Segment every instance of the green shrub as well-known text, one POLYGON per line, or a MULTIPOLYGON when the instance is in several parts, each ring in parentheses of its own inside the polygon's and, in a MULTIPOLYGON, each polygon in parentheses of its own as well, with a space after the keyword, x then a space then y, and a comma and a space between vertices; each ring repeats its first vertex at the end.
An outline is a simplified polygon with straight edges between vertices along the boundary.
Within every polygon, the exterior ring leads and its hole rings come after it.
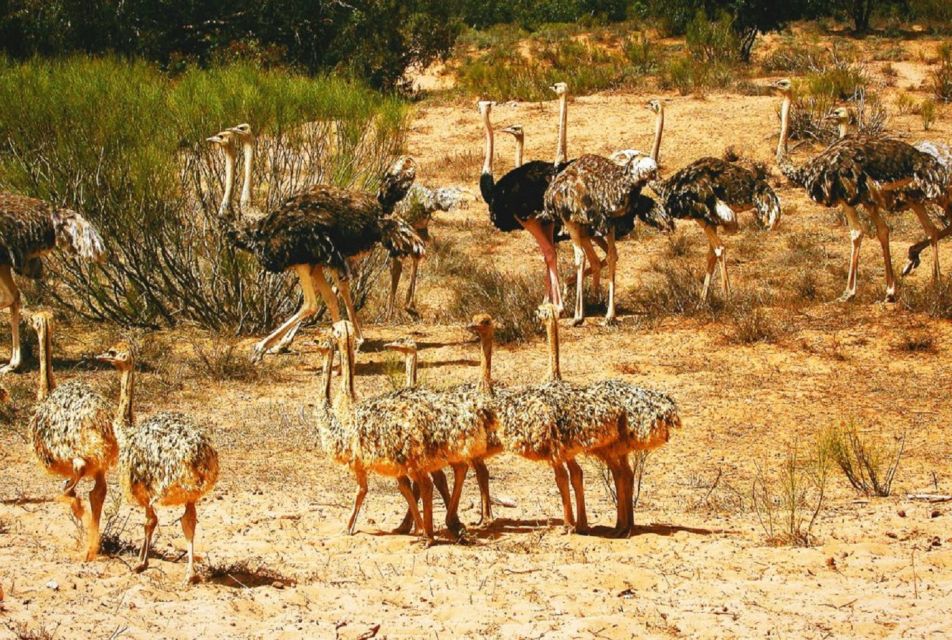
POLYGON ((903 434, 895 448, 891 450, 880 438, 874 438, 862 434, 855 423, 851 422, 827 429, 821 436, 820 445, 841 470, 855 489, 868 496, 873 495, 885 497, 890 495, 893 481, 905 449, 905 434, 903 434))
POLYGON ((292 311, 298 300, 290 277, 265 275, 252 255, 234 252, 221 236, 216 215, 221 185, 221 153, 203 141, 207 136, 240 122, 249 122, 258 134, 257 185, 268 189, 255 192, 256 205, 266 210, 291 192, 320 181, 371 189, 384 167, 402 145, 406 114, 405 106, 354 83, 332 78, 309 79, 278 70, 262 71, 245 64, 210 70, 190 69, 174 82, 147 63, 108 58, 78 58, 0 64, 0 188, 38 197, 79 209, 98 226, 112 255, 104 266, 91 266, 55 252, 57 280, 67 287, 51 290, 58 301, 85 317, 139 326, 173 325, 185 319, 215 329, 229 327, 258 332, 292 311))
POLYGON ((952 45, 946 43, 941 47, 938 68, 932 72, 932 88, 936 98, 944 102, 952 102, 952 45))
POLYGON ((624 48, 625 55, 632 68, 633 71, 639 75, 645 75, 657 72, 660 62, 661 56, 644 32, 638 32, 627 39, 624 48))
POLYGON ((702 94, 708 89, 715 88, 727 89, 734 84, 736 71, 734 67, 724 62, 707 62, 694 59, 688 55, 670 59, 664 64, 659 81, 660 86, 664 89, 675 89, 683 96, 691 93, 702 94))
POLYGON ((695 60, 710 63, 731 63, 739 61, 740 41, 732 27, 733 22, 731 16, 725 12, 721 13, 715 21, 709 20, 703 11, 698 11, 692 21, 688 24, 685 36, 689 52, 695 60))

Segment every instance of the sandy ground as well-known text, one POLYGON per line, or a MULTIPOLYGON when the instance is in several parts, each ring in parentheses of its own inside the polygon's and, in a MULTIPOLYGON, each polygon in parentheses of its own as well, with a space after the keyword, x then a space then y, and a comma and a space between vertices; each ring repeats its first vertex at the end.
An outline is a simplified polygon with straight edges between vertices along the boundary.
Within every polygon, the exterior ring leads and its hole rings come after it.
MULTIPOLYGON (((109 531, 122 548, 91 563, 79 563, 78 531, 55 498, 60 483, 37 470, 25 437, 35 371, 8 377, 18 409, 11 423, 0 426, 0 447, 7 467, 0 480, 0 638, 338 638, 652 638, 945 638, 952 634, 952 506, 909 500, 910 492, 952 493, 950 325, 896 305, 881 305, 882 263, 875 239, 863 245, 860 300, 849 306, 828 303, 844 284, 849 235, 832 214, 782 185, 786 219, 771 236, 746 230, 726 240, 735 289, 786 285, 797 269, 814 268, 820 276, 821 296, 812 304, 771 310, 783 328, 773 343, 734 344, 725 321, 675 318, 645 323, 631 303, 653 262, 666 259, 668 240, 649 234, 620 246, 621 323, 610 330, 592 319, 579 329, 563 325, 563 373, 571 380, 588 381, 611 375, 670 392, 679 402, 685 427, 648 459, 634 537, 625 541, 604 538, 615 512, 595 463, 585 462, 590 520, 598 525, 591 536, 564 535, 551 470, 506 454, 490 461, 493 492, 515 501, 515 508, 496 507, 496 521, 478 525, 478 493, 468 482, 461 517, 470 525, 466 543, 424 547, 416 538, 387 533, 402 517, 402 500, 391 482, 374 479, 356 536, 342 535, 355 487, 347 471, 322 456, 307 421, 316 391, 316 356, 304 339, 299 353, 269 358, 255 382, 215 382, 188 364, 188 348, 166 333, 154 339, 175 355, 154 356, 139 380, 138 416, 169 407, 189 411, 208 426, 221 453, 222 476, 212 496, 199 505, 198 549, 218 575, 183 589, 183 542, 176 512, 163 509, 152 568, 139 575, 130 572, 141 533, 142 513, 123 503, 115 486, 106 502, 109 531), (837 471, 831 476, 809 548, 771 544, 750 495, 761 472, 774 479, 793 445, 807 458, 818 431, 848 419, 890 444, 904 432, 907 444, 891 498, 862 498, 837 471), (798 263, 791 240, 807 234, 825 250, 816 265, 798 263), (910 334, 931 336, 933 350, 911 353, 899 347, 910 334)), ((777 98, 712 95, 703 100, 666 94, 668 125, 661 155, 667 171, 732 144, 757 160, 770 161, 775 141, 777 98)), ((458 325, 437 323, 442 282, 424 266, 420 322, 372 325, 358 364, 358 393, 367 397, 390 387, 391 356, 381 350, 382 341, 410 334, 421 345, 422 383, 443 385, 477 376, 477 351, 458 325)), ((418 108, 408 150, 421 159, 421 182, 465 185, 476 197, 482 133, 474 107, 468 103, 418 108)), ((612 94, 575 99, 570 108, 570 155, 650 145, 652 119, 642 106, 649 94, 612 94)), ((541 262, 526 235, 492 232, 482 203, 474 201, 469 208, 438 217, 431 231, 511 273, 541 271, 541 262)), ((57 339, 59 378, 84 377, 115 398, 116 375, 83 363, 108 338, 97 328, 63 326, 57 339)), ((526 158, 549 157, 555 149, 555 103, 499 105, 494 114, 498 124, 520 122, 527 130, 526 158)), ((498 347, 493 376, 511 386, 541 379, 546 365, 544 344, 539 338, 525 345, 498 347)), ((909 220, 896 220, 893 251, 898 267, 908 242, 919 237, 909 220)), ((704 246, 696 229, 684 232, 700 279, 704 246)), ((923 135, 915 116, 892 118, 891 125, 914 140, 923 135)), ((952 123, 947 107, 928 136, 949 141, 952 123)), ((923 74, 920 63, 895 64, 901 88, 915 83, 904 74, 923 74)), ((510 141, 497 143, 497 174, 511 163, 510 141)), ((918 287, 928 281, 928 262, 904 283, 918 287)))

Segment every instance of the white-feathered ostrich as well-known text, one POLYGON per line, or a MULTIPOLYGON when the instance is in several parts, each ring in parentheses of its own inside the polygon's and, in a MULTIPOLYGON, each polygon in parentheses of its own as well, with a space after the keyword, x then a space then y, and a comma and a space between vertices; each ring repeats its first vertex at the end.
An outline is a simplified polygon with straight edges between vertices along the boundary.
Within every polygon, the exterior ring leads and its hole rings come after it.
MULTIPOLYGON (((422 185, 414 184, 405 197, 396 205, 395 214, 410 225, 423 241, 428 244, 430 240, 428 227, 434 213, 438 211, 448 211, 462 204, 466 195, 466 191, 453 187, 445 187, 430 189, 422 185)), ((390 255, 391 284, 387 307, 388 318, 393 318, 396 295, 405 260, 410 259, 410 279, 404 303, 404 310, 412 315, 416 316, 415 297, 419 265, 423 254, 413 253, 409 256, 399 255, 390 255)))
POLYGON ((0 374, 18 370, 22 360, 19 326, 21 306, 21 295, 13 277, 13 273, 32 278, 41 278, 43 271, 42 257, 54 249, 58 248, 95 262, 105 261, 106 252, 103 240, 97 230, 80 214, 68 208, 56 206, 44 201, 12 193, 0 193, 0 309, 9 308, 12 340, 11 357, 9 363, 0 369, 0 374))
POLYGON ((547 299, 561 308, 562 304, 554 232, 555 222, 545 214, 543 196, 552 179, 566 164, 566 128, 568 91, 566 83, 558 83, 550 88, 559 96, 559 134, 555 161, 551 163, 537 160, 522 164, 495 181, 493 174, 494 138, 490 117, 493 102, 483 101, 478 103, 485 130, 485 158, 480 180, 481 195, 489 208, 490 218, 495 227, 507 233, 521 228, 528 231, 537 242, 546 266, 545 284, 547 299))
MULTIPOLYGON (((645 105, 646 108, 656 114, 655 123, 655 132, 650 157, 660 166, 660 147, 665 123, 664 106, 662 101, 658 99, 651 99, 645 105)), ((649 155, 639 150, 633 149, 625 149, 613 153, 610 158, 614 163, 624 166, 634 157, 638 157, 649 155)))
MULTIPOLYGON (((601 265, 592 245, 593 236, 603 236, 606 242, 606 258, 609 275, 609 299, 605 321, 610 324, 615 318, 615 270, 617 262, 616 240, 618 233, 616 225, 629 221, 628 228, 633 227, 636 218, 659 229, 673 230, 673 221, 655 201, 641 192, 646 183, 657 176, 658 164, 649 156, 633 155, 623 167, 608 158, 587 154, 580 157, 558 174, 552 181, 544 195, 545 215, 560 221, 571 238, 577 252, 583 252, 590 265, 594 282, 598 283, 601 265)), ((584 322, 583 282, 585 273, 577 258, 577 290, 575 312, 573 323, 577 326, 584 322)))
POLYGON ((39 349, 39 381, 36 406, 30 424, 31 441, 37 459, 46 472, 67 478, 62 492, 76 518, 85 522, 87 533, 86 561, 92 561, 100 550, 100 518, 107 490, 106 473, 117 462, 119 450, 112 423, 112 413, 102 396, 88 385, 76 380, 56 385, 52 369, 52 313, 40 311, 31 315, 31 322, 37 333, 39 349), (90 517, 86 521, 84 508, 76 493, 77 484, 85 477, 94 479, 94 488, 89 492, 90 517))
MULTIPOLYGON (((351 272, 350 261, 370 251, 377 243, 382 244, 393 255, 410 255, 424 252, 423 242, 407 223, 391 214, 397 202, 405 196, 415 177, 416 163, 409 157, 400 157, 384 177, 378 196, 328 185, 315 185, 293 195, 262 218, 241 222, 231 208, 237 133, 229 129, 207 139, 224 150, 226 161, 226 180, 220 217, 229 241, 235 246, 255 254, 264 269, 275 274, 293 269, 299 279, 304 299, 299 311, 253 348, 253 360, 259 361, 268 350, 302 322, 317 313, 317 294, 321 296, 335 322, 340 316, 337 300, 325 275, 325 269, 329 270, 359 336, 359 326, 350 293, 349 280, 351 272)), ((246 162, 246 172, 250 172, 250 162, 246 162)))
POLYGON ((884 257, 886 281, 886 302, 895 302, 896 283, 889 248, 889 229, 881 214, 891 209, 891 202, 901 199, 914 209, 926 232, 937 242, 930 230, 931 225, 924 205, 945 198, 946 172, 936 158, 906 143, 893 139, 848 135, 837 141, 799 167, 792 164, 786 157, 792 99, 792 84, 789 79, 782 79, 773 84, 783 96, 781 107, 781 127, 776 159, 782 173, 793 183, 805 189, 812 200, 824 206, 841 208, 851 228, 851 253, 847 288, 839 300, 848 302, 856 296, 857 274, 863 229, 856 206, 862 205, 875 225, 884 257))
POLYGON ((701 298, 706 301, 716 265, 720 264, 722 286, 726 297, 730 294, 725 247, 717 232, 719 228, 731 233, 738 229, 737 215, 752 208, 760 224, 770 231, 780 220, 781 210, 779 198, 766 181, 766 172, 757 173, 720 158, 706 157, 698 160, 681 169, 666 180, 653 182, 648 185, 658 194, 662 206, 672 218, 695 220, 706 234, 709 245, 706 273, 701 298))
MULTIPOLYGON (((934 157, 942 166, 945 172, 945 196, 937 199, 936 203, 946 225, 941 229, 937 229, 928 215, 920 215, 927 212, 923 203, 911 200, 901 191, 888 194, 886 201, 890 213, 898 213, 908 209, 915 211, 927 233, 927 237, 911 246, 908 251, 908 258, 902 272, 903 277, 919 266, 921 250, 933 245, 933 277, 934 283, 938 282, 939 275, 938 241, 952 233, 952 148, 942 142, 928 141, 921 141, 912 145, 917 149, 934 157)), ((845 107, 836 107, 827 118, 837 123, 840 140, 852 134, 851 128, 856 121, 855 112, 845 107)))
POLYGON ((168 506, 185 505, 181 525, 186 539, 188 560, 185 578, 186 584, 194 579, 194 536, 197 523, 196 503, 214 487, 219 473, 218 455, 205 432, 186 415, 178 412, 164 412, 156 414, 141 422, 136 422, 133 409, 134 379, 134 358, 128 343, 118 343, 96 358, 101 361, 112 364, 121 374, 119 403, 113 425, 119 444, 119 476, 127 497, 145 509, 146 517, 143 543, 135 571, 140 572, 147 568, 152 537, 159 520, 154 508, 159 505, 168 506))

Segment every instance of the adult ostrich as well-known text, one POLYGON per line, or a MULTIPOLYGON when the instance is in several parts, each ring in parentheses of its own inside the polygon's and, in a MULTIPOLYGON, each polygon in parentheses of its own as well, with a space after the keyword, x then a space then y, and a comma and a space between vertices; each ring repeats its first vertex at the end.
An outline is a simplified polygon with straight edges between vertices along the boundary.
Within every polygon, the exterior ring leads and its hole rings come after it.
MULTIPOLYGON (((571 238, 577 254, 583 252, 590 265, 593 281, 598 282, 601 265, 592 245, 593 237, 600 236, 606 240, 606 258, 609 277, 609 299, 605 320, 608 325, 615 320, 615 270, 617 261, 616 238, 616 223, 637 218, 659 229, 673 230, 673 221, 655 201, 641 193, 643 186, 657 175, 658 165, 650 156, 633 155, 623 167, 605 157, 587 154, 577 159, 554 178, 545 193, 545 215, 561 222, 571 238)), ((577 270, 576 304, 573 325, 578 326, 584 322, 583 283, 584 271, 580 266, 577 270)))
POLYGON ((725 246, 716 232, 720 228, 731 234, 738 229, 737 214, 753 208, 759 224, 771 231, 780 220, 781 210, 779 198, 766 181, 766 171, 752 171, 720 158, 706 157, 698 160, 679 170, 667 180, 649 183, 649 187, 658 194, 663 208, 672 218, 695 220, 708 238, 709 248, 706 274, 701 295, 701 301, 707 300, 715 268, 720 263, 722 285, 725 297, 730 295, 725 246))
POLYGON ((18 370, 22 359, 19 326, 21 306, 21 296, 12 273, 31 278, 41 278, 43 271, 42 257, 57 248, 95 262, 105 261, 106 252, 103 240, 95 227, 76 211, 40 200, 12 193, 0 193, 0 309, 10 308, 11 338, 12 342, 10 362, 0 369, 0 374, 18 370))
POLYGON ((786 158, 789 129, 789 114, 792 102, 792 84, 789 79, 782 79, 773 84, 783 97, 781 108, 781 128, 776 157, 781 172, 793 183, 805 189, 812 200, 827 207, 841 207, 851 229, 851 253, 847 287, 840 300, 845 302, 856 298, 856 281, 863 230, 856 207, 862 205, 875 225, 885 262, 886 302, 895 302, 896 284, 889 247, 889 229, 880 212, 890 210, 892 202, 901 199, 912 205, 922 225, 933 242, 938 242, 930 231, 931 225, 923 204, 940 201, 945 195, 946 171, 935 157, 901 141, 887 138, 875 138, 859 135, 846 135, 798 168, 786 158))
POLYGON ((561 82, 550 87, 559 97, 559 132, 555 162, 533 161, 522 164, 501 177, 498 182, 494 180, 493 171, 494 139, 490 116, 493 102, 480 100, 478 106, 485 127, 485 158, 480 180, 480 191, 489 208, 490 218, 495 227, 504 232, 510 232, 521 228, 527 230, 537 242, 546 266, 545 288, 548 301, 562 309, 562 302, 554 237, 555 222, 545 215, 543 198, 546 190, 554 176, 566 165, 566 129, 568 89, 566 83, 561 82))
POLYGON ((408 224, 392 214, 394 206, 404 197, 414 181, 416 165, 412 158, 400 157, 384 177, 377 195, 326 185, 315 185, 292 195, 276 208, 259 219, 242 222, 233 210, 231 202, 236 151, 236 131, 228 130, 206 139, 224 150, 226 161, 225 185, 220 218, 228 240, 236 247, 253 253, 265 270, 275 274, 293 269, 299 280, 304 298, 302 306, 294 315, 254 346, 252 360, 258 362, 268 350, 302 322, 317 313, 317 293, 321 296, 333 319, 341 318, 336 298, 324 272, 326 268, 334 280, 354 326, 359 327, 349 288, 350 261, 372 250, 377 243, 381 244, 393 255, 423 254, 424 243, 408 224))

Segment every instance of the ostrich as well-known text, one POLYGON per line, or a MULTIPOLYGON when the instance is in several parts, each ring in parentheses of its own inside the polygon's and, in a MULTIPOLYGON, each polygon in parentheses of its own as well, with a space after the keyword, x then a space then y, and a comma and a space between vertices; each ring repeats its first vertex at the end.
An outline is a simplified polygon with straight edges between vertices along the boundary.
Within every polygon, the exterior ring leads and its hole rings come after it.
MULTIPOLYGON (((418 354, 416 342, 406 339, 385 344, 383 348, 402 354, 405 360, 405 388, 412 389, 417 387, 417 376, 418 354)), ((445 473, 441 470, 435 470, 430 475, 434 486, 440 494, 445 506, 449 508, 451 500, 445 473)), ((408 509, 403 522, 392 532, 405 534, 410 532, 414 523, 413 513, 408 509)), ((413 485, 413 492, 415 497, 419 497, 419 485, 413 485)))
MULTIPOLYGON (((653 99, 644 104, 646 108, 656 114, 655 123, 655 132, 650 156, 660 168, 660 146, 665 122, 663 101, 657 99, 653 99)), ((648 155, 638 150, 632 149, 618 150, 610 156, 610 159, 617 164, 624 166, 633 158, 648 155)))
MULTIPOLYGON (((376 198, 368 194, 326 185, 315 185, 293 195, 262 218, 242 223, 234 219, 231 210, 234 168, 236 158, 235 131, 229 130, 210 137, 208 141, 221 147, 226 159, 225 185, 220 216, 228 239, 235 247, 253 252, 265 270, 276 274, 293 269, 301 285, 304 300, 300 310, 254 347, 252 359, 258 362, 268 350, 317 311, 317 293, 321 296, 333 319, 341 318, 336 298, 325 276, 325 269, 329 270, 344 301, 348 314, 360 334, 349 285, 350 269, 349 261, 368 252, 379 242, 393 255, 423 254, 423 241, 408 224, 391 214, 395 205, 406 193, 415 178, 415 162, 409 157, 400 157, 386 175, 376 198)), ((251 146, 246 144, 245 184, 242 190, 250 192, 251 146)))
POLYGON ((181 526, 187 542, 188 562, 185 577, 186 584, 194 580, 194 536, 197 523, 196 503, 214 488, 219 472, 218 455, 205 432, 187 415, 176 412, 161 412, 137 424, 133 413, 134 359, 127 343, 118 343, 96 358, 111 364, 120 372, 120 393, 118 407, 113 425, 120 447, 119 471, 121 482, 128 497, 145 509, 146 515, 144 538, 135 572, 143 572, 148 566, 151 541, 159 520, 154 508, 158 505, 167 506, 184 505, 181 526))
POLYGON ((609 279, 609 299, 605 322, 609 324, 615 321, 615 272, 617 257, 615 242, 617 233, 615 225, 625 220, 633 222, 636 217, 658 229, 673 230, 673 220, 655 201, 641 193, 643 186, 657 175, 658 166, 652 158, 634 154, 624 166, 619 166, 611 159, 586 153, 553 178, 544 196, 545 215, 561 222, 571 237, 577 258, 577 284, 575 314, 573 324, 579 327, 584 321, 583 284, 584 274, 578 256, 583 252, 590 265, 594 283, 598 282, 601 266, 592 246, 592 236, 602 235, 606 242, 606 256, 609 279))
POLYGON ((607 400, 590 393, 586 387, 562 380, 559 359, 558 328, 558 308, 547 303, 541 307, 537 316, 545 323, 549 349, 549 368, 547 380, 541 384, 531 385, 510 391, 500 405, 499 428, 498 435, 506 450, 531 460, 547 462, 553 469, 563 508, 563 522, 565 527, 582 534, 588 530, 582 471, 575 459, 579 454, 610 445, 618 439, 622 412, 607 400), (576 496, 577 518, 573 515, 569 487, 569 481, 576 496))
MULTIPOLYGON (((776 157, 780 170, 790 181, 806 190, 811 199, 824 206, 842 208, 851 230, 851 254, 847 287, 840 300, 844 302, 855 299, 860 248, 864 232, 856 206, 862 204, 876 227, 885 263, 886 302, 895 302, 896 285, 889 247, 889 229, 880 212, 889 209, 899 198, 914 210, 934 246, 938 240, 923 204, 940 201, 945 197, 947 175, 939 161, 933 156, 898 140, 847 135, 799 167, 793 165, 786 157, 792 95, 792 84, 789 79, 782 79, 773 84, 783 97, 781 107, 781 128, 776 157)), ((938 261, 935 255, 934 274, 938 272, 938 261)))
POLYGON ((501 130, 501 132, 512 135, 515 141, 515 150, 514 169, 517 169, 522 166, 523 162, 525 137, 523 126, 516 124, 518 125, 511 125, 501 130))
POLYGON ((22 359, 19 326, 21 306, 21 295, 13 277, 13 272, 32 278, 42 277, 43 268, 42 257, 54 249, 59 248, 87 260, 100 263, 106 259, 105 245, 98 231, 80 214, 68 208, 56 206, 44 201, 12 193, 0 193, 0 309, 9 308, 12 344, 10 362, 0 369, 0 374, 19 370, 22 359))
POLYGON ((765 173, 757 173, 720 158, 706 157, 698 160, 681 169, 667 180, 648 183, 658 195, 662 206, 673 219, 694 219, 706 234, 709 246, 706 274, 701 295, 701 301, 707 300, 715 267, 719 264, 725 298, 730 294, 725 247, 717 232, 719 227, 730 233, 738 229, 737 214, 753 209, 759 224, 771 231, 779 222, 781 211, 779 198, 767 182, 765 173))
MULTIPOLYGON (((407 222, 425 243, 429 243, 429 235, 428 226, 434 213, 438 211, 447 211, 463 203, 465 191, 454 187, 443 187, 432 190, 421 185, 413 185, 404 199, 397 204, 395 212, 398 217, 407 222)), ((390 262, 391 284, 387 307, 388 319, 393 317, 397 289, 406 259, 410 258, 410 280, 403 309, 412 315, 417 315, 415 299, 418 269, 422 254, 412 253, 408 256, 400 255, 391 255, 390 262)))
POLYGON ((543 161, 533 161, 523 164, 503 175, 497 182, 493 176, 494 139, 490 116, 493 102, 481 101, 478 105, 485 129, 485 158, 480 180, 480 191, 489 208, 490 218, 495 227, 505 233, 522 228, 529 232, 537 242, 546 266, 545 284, 547 300, 560 307, 562 303, 557 261, 557 253, 554 241, 554 221, 545 215, 543 196, 552 179, 567 163, 566 157, 567 85, 560 82, 550 88, 559 96, 559 134, 555 161, 551 163, 543 161))
POLYGON ((86 562, 93 560, 100 550, 100 518, 107 490, 106 473, 117 462, 119 449, 113 429, 111 412, 102 396, 81 381, 70 381, 59 386, 55 384, 52 368, 52 314, 42 311, 32 314, 31 321, 38 338, 40 368, 36 407, 30 423, 31 440, 37 460, 47 472, 67 478, 62 492, 77 519, 84 520, 84 509, 76 493, 76 487, 82 479, 88 477, 94 479, 94 488, 89 492, 90 517, 87 526, 86 562))
MULTIPOLYGON (((886 201, 889 212, 898 213, 908 209, 913 209, 927 233, 927 237, 909 248, 907 262, 902 271, 903 277, 919 266, 919 253, 929 245, 933 245, 933 280, 936 284, 939 279, 938 241, 952 233, 952 148, 941 142, 921 141, 912 146, 918 150, 935 158, 942 167, 944 174, 945 194, 936 200, 946 225, 941 229, 936 228, 926 211, 920 211, 926 207, 915 196, 911 198, 902 192, 888 194, 886 201)), ((852 134, 851 125, 855 123, 855 114, 848 108, 838 107, 827 117, 837 123, 840 140, 852 134)))
MULTIPOLYGON (((395 478, 427 543, 433 541, 432 502, 432 483, 429 474, 446 466, 458 467, 468 460, 484 454, 486 449, 486 428, 495 428, 495 421, 483 411, 453 401, 449 397, 420 389, 405 389, 357 402, 353 385, 355 340, 352 325, 345 320, 334 324, 333 329, 342 357, 342 391, 337 409, 337 424, 321 429, 322 444, 337 460, 350 466, 358 483, 358 491, 348 525, 348 532, 353 533, 358 515, 367 491, 367 473, 372 472, 395 478), (419 485, 424 510, 421 519, 409 478, 419 485)), ((451 529, 456 510, 448 508, 447 521, 451 529)), ((484 357, 483 375, 488 382, 488 362, 484 357)))

